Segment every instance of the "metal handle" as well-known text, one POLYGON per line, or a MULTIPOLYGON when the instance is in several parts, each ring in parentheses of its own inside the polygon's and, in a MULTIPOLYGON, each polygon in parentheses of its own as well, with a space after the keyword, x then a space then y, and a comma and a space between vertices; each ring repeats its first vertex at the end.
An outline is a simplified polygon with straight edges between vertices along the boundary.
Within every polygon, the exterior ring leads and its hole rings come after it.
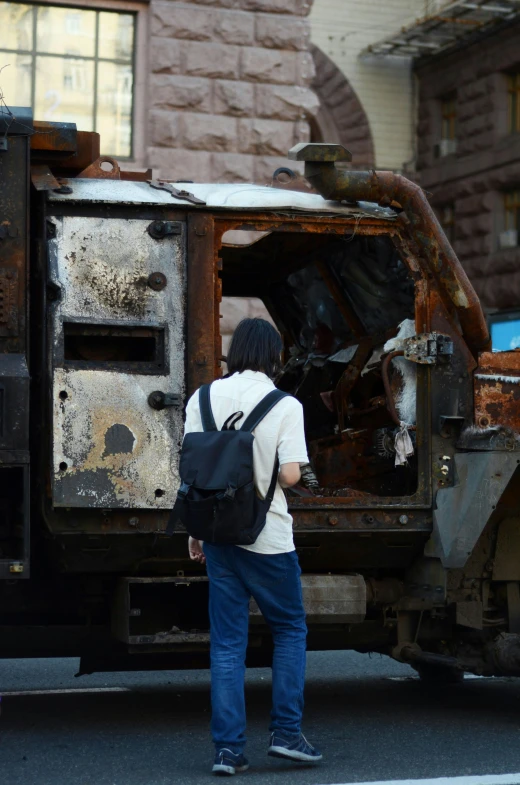
POLYGON ((169 393, 165 393, 161 391, 153 391, 148 397, 148 402, 151 407, 157 410, 161 410, 170 406, 178 407, 182 405, 182 396, 179 394, 169 393))

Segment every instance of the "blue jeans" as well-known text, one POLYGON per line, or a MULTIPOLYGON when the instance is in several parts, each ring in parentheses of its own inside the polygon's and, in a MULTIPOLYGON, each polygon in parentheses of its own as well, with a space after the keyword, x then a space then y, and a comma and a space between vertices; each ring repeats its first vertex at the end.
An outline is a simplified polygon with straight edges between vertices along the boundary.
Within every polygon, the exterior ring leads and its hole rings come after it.
POLYGON ((217 749, 225 747, 236 753, 241 752, 246 742, 245 730, 246 722, 244 688, 246 651, 248 639, 249 607, 250 596, 254 598, 272 632, 274 647, 272 670, 272 705, 270 731, 281 730, 287 738, 299 737, 301 726, 306 656, 306 637, 307 633, 300 578, 301 573, 296 552, 267 555, 255 553, 235 546, 216 546, 205 543, 203 547, 206 558, 210 595, 209 605, 211 644, 211 689, 212 709, 211 732, 217 749))

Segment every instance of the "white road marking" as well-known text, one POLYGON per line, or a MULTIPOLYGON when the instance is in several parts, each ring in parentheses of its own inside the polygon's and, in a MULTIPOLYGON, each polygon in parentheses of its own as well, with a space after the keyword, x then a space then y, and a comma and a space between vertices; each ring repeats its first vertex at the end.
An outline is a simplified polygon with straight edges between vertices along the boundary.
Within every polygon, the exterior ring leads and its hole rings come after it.
POLYGON ((413 680, 417 680, 420 678, 417 676, 412 674, 408 676, 392 677, 385 677, 384 676, 385 680, 389 680, 397 682, 403 682, 413 680))
POLYGON ((37 690, 5 691, 0 693, 0 697, 12 697, 25 696, 46 695, 92 693, 125 692, 131 692, 131 688, 117 687, 101 687, 99 688, 81 688, 59 689, 37 690))
MULTIPOLYGON (((508 677, 504 677, 482 676, 474 674, 468 673, 464 673, 464 679, 467 680, 473 679, 498 681, 508 677)), ((399 682, 403 681, 418 680, 419 676, 415 674, 411 674, 406 676, 390 677, 382 677, 386 680, 389 680, 399 682)))
POLYGON ((337 785, 520 785, 520 773, 514 774, 490 775, 474 775, 455 777, 444 777, 432 779, 396 780, 358 783, 342 783, 337 785))

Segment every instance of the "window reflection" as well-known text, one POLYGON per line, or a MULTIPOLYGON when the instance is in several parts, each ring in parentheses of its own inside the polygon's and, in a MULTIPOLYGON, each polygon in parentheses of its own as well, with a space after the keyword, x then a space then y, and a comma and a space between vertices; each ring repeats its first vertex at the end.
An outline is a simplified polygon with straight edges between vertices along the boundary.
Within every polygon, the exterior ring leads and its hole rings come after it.
POLYGON ((37 10, 37 51, 41 52, 68 55, 79 55, 87 57, 94 57, 95 53, 96 25, 96 12, 85 10, 62 7, 40 6, 37 10))
POLYGON ((5 102, 14 106, 31 105, 37 119, 59 122, 75 122, 80 130, 94 130, 100 133, 103 154, 129 157, 132 153, 133 61, 135 26, 135 14, 66 7, 4 2, 0 1, 0 68, 7 66, 0 74, 0 82, 5 102))
POLYGON ((98 109, 97 113, 98 123, 97 129, 105 143, 111 149, 129 148, 131 141, 130 135, 132 104, 132 71, 131 66, 99 61, 98 66, 98 109))

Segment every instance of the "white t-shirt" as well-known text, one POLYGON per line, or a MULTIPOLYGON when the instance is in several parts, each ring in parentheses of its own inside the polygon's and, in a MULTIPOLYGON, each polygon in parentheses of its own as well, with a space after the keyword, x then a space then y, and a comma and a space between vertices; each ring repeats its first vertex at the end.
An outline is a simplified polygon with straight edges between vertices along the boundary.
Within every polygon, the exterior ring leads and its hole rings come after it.
MULTIPOLYGON (((280 465, 293 462, 301 464, 308 463, 307 451, 304 432, 303 407, 295 398, 287 397, 278 402, 254 430, 253 463, 255 486, 262 497, 266 496, 271 481, 277 450, 280 465)), ((245 416, 236 424, 238 429, 253 409, 275 386, 265 373, 247 370, 225 379, 216 380, 211 387, 211 406, 217 428, 221 429, 226 419, 235 412, 242 411, 245 416)), ((287 502, 281 486, 277 484, 273 500, 268 513, 265 526, 254 544, 240 547, 262 554, 273 554, 294 551, 292 518, 288 511, 287 502)), ((199 406, 199 395, 198 391, 187 401, 185 433, 203 431, 199 406)))

